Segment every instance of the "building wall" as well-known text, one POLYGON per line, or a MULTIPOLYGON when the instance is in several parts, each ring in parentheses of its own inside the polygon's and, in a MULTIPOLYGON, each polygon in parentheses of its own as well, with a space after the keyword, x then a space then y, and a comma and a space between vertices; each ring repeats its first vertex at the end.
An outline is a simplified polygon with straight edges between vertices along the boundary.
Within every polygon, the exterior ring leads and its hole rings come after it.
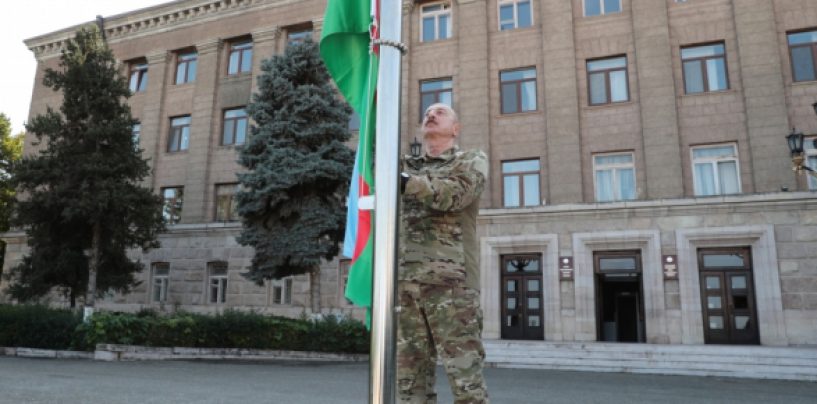
MULTIPOLYGON (((543 268, 545 340, 596 341, 592 251, 635 249, 642 252, 647 343, 703 344, 698 267, 690 258, 698 248, 716 246, 751 246, 755 280, 765 282, 756 292, 762 345, 817 345, 817 277, 812 246, 817 234, 814 200, 803 177, 792 174, 784 137, 793 126, 809 134, 817 134, 817 122, 810 105, 817 97, 816 82, 793 82, 786 33, 817 28, 817 4, 804 0, 700 0, 690 1, 622 0, 622 12, 584 18, 583 0, 531 0, 532 26, 499 31, 499 0, 451 0, 452 36, 444 40, 421 42, 421 8, 430 2, 404 0, 403 5, 403 39, 411 51, 403 58, 401 135, 404 148, 420 133, 420 81, 450 76, 453 84, 453 104, 462 121, 461 146, 485 150, 492 166, 481 202, 482 282, 487 337, 500 338, 498 261, 503 254, 537 252, 547 259, 543 268), (695 197, 691 147, 728 142, 737 145, 741 194, 727 197, 695 197), (729 89, 716 92, 685 94, 681 47, 723 42, 729 89), (633 152, 637 201, 596 204, 593 155, 613 151, 633 152), (599 106, 589 106, 587 60, 613 56, 626 56, 629 101, 599 106), (538 157, 541 207, 503 208, 502 161, 538 157), (515 114, 501 114, 500 71, 530 66, 536 70, 536 111, 515 114), (665 279, 659 262, 664 255, 678 256, 678 278, 665 279), (557 257, 574 258, 573 279, 559 279, 557 257)), ((143 122, 141 144, 154 169, 149 183, 157 192, 165 186, 185 186, 183 221, 162 237, 162 247, 149 253, 133 253, 144 262, 171 261, 172 295, 182 307, 198 310, 219 310, 205 302, 204 279, 208 260, 227 260, 230 273, 227 307, 251 307, 295 316, 308 310, 308 277, 296 277, 291 306, 271 305, 270 286, 254 286, 239 275, 248 266, 252 251, 234 244, 238 225, 214 223, 215 184, 235 182, 235 149, 220 145, 223 109, 245 105, 256 88, 262 58, 283 52, 288 28, 310 26, 317 34, 322 26, 324 0, 184 0, 107 18, 108 41, 120 61, 146 59, 149 65, 149 88, 130 99, 135 116, 143 122), (254 49, 252 75, 227 76, 225 70, 231 40, 251 37, 254 49), (192 115, 191 146, 185 153, 165 152, 171 116, 192 115), (199 52, 198 77, 193 84, 173 85, 176 51, 193 47, 199 52)), ((71 35, 75 27, 28 40, 39 62, 30 115, 34 116, 61 99, 40 84, 44 68, 56 66, 60 42, 71 35)), ((324 264, 321 277, 322 304, 326 311, 351 312, 339 293, 338 261, 324 264)), ((110 307, 135 308, 147 304, 148 270, 143 284, 131 294, 105 300, 110 307)), ((12 244, 5 268, 11 266, 24 250, 12 244)), ((27 138, 26 153, 35 150, 27 138)))

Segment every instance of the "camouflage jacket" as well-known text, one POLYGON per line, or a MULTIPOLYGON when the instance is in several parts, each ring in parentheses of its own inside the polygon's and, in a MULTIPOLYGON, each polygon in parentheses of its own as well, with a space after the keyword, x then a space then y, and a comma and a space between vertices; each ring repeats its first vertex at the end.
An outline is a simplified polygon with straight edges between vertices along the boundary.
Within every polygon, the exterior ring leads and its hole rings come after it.
POLYGON ((462 286, 479 289, 478 249, 476 233, 476 218, 478 211, 479 198, 483 190, 488 171, 487 157, 481 150, 461 151, 455 146, 436 157, 426 155, 419 157, 406 156, 403 161, 403 171, 411 175, 402 197, 401 212, 399 280, 441 285, 462 286))

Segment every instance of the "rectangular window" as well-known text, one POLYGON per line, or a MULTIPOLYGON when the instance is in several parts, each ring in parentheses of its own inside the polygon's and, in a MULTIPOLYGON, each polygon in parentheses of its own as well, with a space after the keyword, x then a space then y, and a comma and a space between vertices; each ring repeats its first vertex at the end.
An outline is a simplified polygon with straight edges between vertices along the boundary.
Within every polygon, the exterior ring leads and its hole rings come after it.
POLYGON ((787 34, 792 67, 793 79, 796 82, 817 80, 816 68, 817 64, 817 34, 817 30, 803 32, 793 33, 787 34))
MULTIPOLYGON (((804 149, 806 160, 806 165, 812 168, 817 169, 817 149, 814 142, 817 141, 817 137, 810 137, 805 139, 804 144, 804 149)), ((811 175, 807 175, 808 180, 808 184, 809 190, 817 190, 817 178, 811 175)))
POLYGON ((506 114, 533 111, 537 110, 536 83, 536 68, 525 68, 523 69, 509 70, 500 72, 501 95, 501 113, 506 114))
POLYGON ((508 30, 529 27, 532 25, 532 21, 531 0, 499 0, 498 4, 499 6, 499 30, 508 30))
POLYGON ((210 262, 207 264, 208 268, 208 299, 209 303, 220 304, 226 302, 226 297, 228 277, 228 265, 226 262, 219 261, 215 262, 210 262))
POLYGON ((618 102, 624 102, 629 100, 627 70, 627 60, 625 56, 592 60, 586 61, 588 80, 589 105, 600 105, 618 102))
POLYGON ((228 68, 228 75, 236 75, 242 73, 247 73, 251 72, 252 66, 252 59, 253 43, 250 41, 244 41, 231 44, 230 48, 228 68))
POLYGON ((139 143, 140 145, 141 129, 141 124, 137 123, 132 126, 132 142, 133 144, 135 149, 138 149, 139 143))
POLYGON ((348 281, 349 273, 351 264, 351 260, 347 259, 341 259, 339 262, 339 276, 338 278, 340 282, 338 291, 339 291, 338 295, 339 297, 338 301, 340 305, 349 305, 353 304, 350 300, 345 297, 345 292, 348 281))
POLYGON ((240 186, 235 183, 230 184, 217 184, 215 188, 216 196, 216 216, 214 220, 226 222, 239 220, 235 198, 240 186))
POLYGON ((452 106, 452 82, 450 78, 446 78, 444 79, 440 79, 421 81, 420 84, 420 97, 421 101, 420 106, 420 120, 422 121, 426 109, 431 105, 437 103, 443 103, 449 106, 452 106))
POLYGON ((446 39, 451 37, 451 6, 447 3, 438 3, 421 6, 421 41, 424 42, 446 39))
POLYGON ((595 155, 593 159, 595 179, 595 194, 597 202, 606 202, 628 200, 636 200, 635 171, 633 153, 617 153, 615 154, 609 154, 595 155))
POLYGON ((621 0, 583 0, 584 4, 584 15, 587 17, 621 12, 621 0))
POLYGON ((709 45, 695 46, 681 48, 681 54, 685 87, 686 94, 726 90, 729 88, 725 57, 725 47, 723 43, 709 45))
POLYGON ((157 303, 163 303, 167 301, 169 280, 169 271, 170 267, 169 263, 153 263, 151 266, 151 301, 157 303))
POLYGON ((168 139, 167 152, 176 152, 189 149, 190 126, 191 120, 190 116, 182 116, 180 117, 171 118, 171 125, 170 132, 168 139))
POLYGON ((503 203, 504 207, 536 206, 540 204, 539 178, 540 172, 540 163, 538 159, 525 160, 507 161, 502 162, 503 186, 503 203))
POLYGON ((739 173, 736 145, 732 144, 723 145, 701 146, 692 148, 694 190, 696 196, 708 196, 713 195, 736 194, 741 192, 741 187, 739 173))
POLYGON ((165 187, 167 188, 162 188, 163 208, 162 214, 166 224, 176 224, 180 222, 183 203, 183 187, 165 187))
POLYGON ((222 145, 240 145, 245 144, 248 127, 248 116, 244 108, 224 110, 223 126, 222 145))
POLYGON ((292 305, 292 289, 293 281, 291 277, 281 279, 275 280, 272 281, 272 300, 273 304, 280 305, 292 305))
POLYGON ((177 55, 177 64, 175 80, 175 85, 193 82, 195 81, 197 68, 197 52, 190 52, 188 53, 181 53, 177 55))
POLYGON ((148 64, 146 63, 131 64, 130 71, 129 88, 132 93, 142 92, 146 91, 148 80, 148 64))
POLYGON ((287 46, 299 43, 302 43, 308 39, 312 38, 312 29, 302 29, 300 30, 294 30, 287 33, 287 46))

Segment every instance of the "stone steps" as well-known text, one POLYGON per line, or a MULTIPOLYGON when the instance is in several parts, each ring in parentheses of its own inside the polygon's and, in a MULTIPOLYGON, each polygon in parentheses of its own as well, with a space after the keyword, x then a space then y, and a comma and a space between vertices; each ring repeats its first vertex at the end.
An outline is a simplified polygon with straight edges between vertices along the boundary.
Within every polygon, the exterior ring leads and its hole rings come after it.
POLYGON ((675 345, 580 342, 572 343, 562 342, 485 340, 487 366, 501 367, 608 372, 647 373, 654 374, 741 377, 748 378, 817 381, 817 348, 707 345, 675 345))

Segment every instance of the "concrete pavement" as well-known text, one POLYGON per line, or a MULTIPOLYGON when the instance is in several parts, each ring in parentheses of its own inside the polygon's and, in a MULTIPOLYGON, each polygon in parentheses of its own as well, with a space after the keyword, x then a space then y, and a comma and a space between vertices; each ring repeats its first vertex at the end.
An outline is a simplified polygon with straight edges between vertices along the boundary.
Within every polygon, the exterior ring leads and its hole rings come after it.
MULTIPOLYGON (((221 403, 366 404, 368 395, 368 369, 365 363, 318 363, 296 362, 257 363, 245 362, 153 362, 108 362, 0 357, 0 403, 110 404, 125 403, 221 403)), ((486 375, 493 404, 562 403, 576 404, 589 403, 659 403, 663 404, 684 403, 817 403, 817 383, 718 378, 508 369, 486 369, 486 375)), ((441 404, 452 402, 445 377, 439 368, 438 385, 441 404)))

